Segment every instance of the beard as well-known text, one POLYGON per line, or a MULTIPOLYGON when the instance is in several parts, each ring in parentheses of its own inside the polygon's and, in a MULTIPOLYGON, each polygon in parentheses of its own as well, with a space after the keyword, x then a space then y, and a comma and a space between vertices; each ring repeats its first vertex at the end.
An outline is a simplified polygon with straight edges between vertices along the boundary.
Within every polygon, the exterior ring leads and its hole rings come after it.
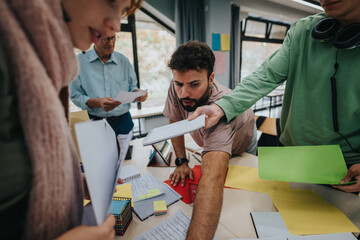
POLYGON ((199 99, 183 98, 179 99, 179 100, 181 104, 185 111, 192 112, 196 110, 196 108, 207 104, 208 101, 210 96, 210 92, 211 92, 209 84, 205 92, 199 99), (194 106, 185 106, 183 103, 184 100, 189 100, 194 102, 195 103, 194 106))

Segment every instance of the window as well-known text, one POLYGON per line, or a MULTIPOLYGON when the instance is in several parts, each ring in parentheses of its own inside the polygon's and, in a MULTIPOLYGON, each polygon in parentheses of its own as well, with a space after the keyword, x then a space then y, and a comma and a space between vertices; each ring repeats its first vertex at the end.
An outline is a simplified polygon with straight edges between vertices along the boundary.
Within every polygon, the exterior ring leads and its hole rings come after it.
MULTIPOLYGON (((283 41, 290 26, 290 24, 260 18, 250 17, 242 21, 241 28, 241 79, 247 76, 257 69, 270 55, 280 48, 283 41)), ((257 102, 253 107, 254 111, 269 109, 269 115, 271 115, 271 109, 282 105, 282 97, 281 93, 283 92, 284 86, 280 86, 277 90, 257 102)))
MULTIPOLYGON (((151 107, 164 105, 166 98, 169 85, 172 78, 172 72, 167 68, 167 63, 176 46, 176 39, 173 31, 165 26, 160 24, 147 14, 147 11, 143 9, 142 11, 137 11, 135 15, 136 39, 136 47, 138 61, 139 83, 139 87, 142 89, 148 89, 148 100, 142 103, 142 107, 151 107)), ((122 32, 119 35, 116 45, 117 45, 115 50, 125 55, 136 68, 133 55, 133 47, 132 32, 122 32)), ((132 104, 132 108, 135 108, 137 104, 132 104)))

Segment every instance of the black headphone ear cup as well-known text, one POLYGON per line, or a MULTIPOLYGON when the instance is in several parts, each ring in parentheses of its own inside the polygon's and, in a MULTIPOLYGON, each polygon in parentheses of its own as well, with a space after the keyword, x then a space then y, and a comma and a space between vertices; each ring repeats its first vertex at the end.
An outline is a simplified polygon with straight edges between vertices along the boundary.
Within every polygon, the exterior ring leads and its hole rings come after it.
POLYGON ((339 21, 333 18, 327 18, 320 20, 315 26, 312 31, 312 36, 314 39, 321 40, 326 40, 332 38, 332 37, 338 30, 340 25, 339 21))
POLYGON ((336 34, 332 40, 334 46, 340 49, 348 49, 356 47, 356 46, 360 45, 360 23, 355 23, 347 26, 342 29, 336 34))

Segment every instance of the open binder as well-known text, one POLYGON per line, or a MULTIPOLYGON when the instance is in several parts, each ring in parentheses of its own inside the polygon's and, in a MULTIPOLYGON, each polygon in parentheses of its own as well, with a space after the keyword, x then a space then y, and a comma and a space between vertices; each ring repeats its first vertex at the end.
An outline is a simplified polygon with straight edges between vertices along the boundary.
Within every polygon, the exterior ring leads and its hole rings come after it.
POLYGON ((153 167, 175 167, 175 161, 176 157, 175 152, 174 152, 170 142, 167 140, 154 144, 152 144, 153 150, 150 155, 148 165, 146 166, 153 167))

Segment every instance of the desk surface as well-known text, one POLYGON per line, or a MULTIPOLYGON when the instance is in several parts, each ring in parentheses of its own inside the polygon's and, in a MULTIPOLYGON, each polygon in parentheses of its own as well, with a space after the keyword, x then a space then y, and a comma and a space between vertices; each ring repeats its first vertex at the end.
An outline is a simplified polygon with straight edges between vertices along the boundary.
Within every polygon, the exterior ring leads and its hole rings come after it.
MULTIPOLYGON (((268 194, 252 192, 244 190, 231 189, 225 188, 224 190, 223 205, 219 223, 215 236, 219 240, 223 240, 233 238, 256 238, 256 234, 250 216, 250 212, 257 211, 276 211, 268 194)), ((304 184, 291 184, 292 188, 313 189, 321 196, 344 212, 356 226, 360 228, 360 197, 354 194, 342 192, 322 185, 304 184)), ((168 213, 161 216, 152 216, 142 222, 138 218, 134 213, 133 220, 123 237, 117 236, 116 239, 132 239, 144 232, 154 227, 172 216, 181 208, 190 218, 192 213, 192 206, 184 203, 181 200, 168 207, 168 213)), ((149 154, 151 150, 151 146, 143 147, 142 144, 143 139, 137 139, 131 142, 134 147, 133 151, 132 160, 126 160, 123 165, 133 164, 140 172, 142 176, 149 173, 162 180, 166 180, 175 167, 147 167, 149 154)), ((228 164, 253 167, 257 167, 257 157, 246 153, 239 156, 233 157, 228 164)), ((190 159, 190 168, 199 163, 196 160, 190 159)))
POLYGON ((141 109, 133 108, 129 110, 132 117, 132 119, 136 119, 141 118, 153 116, 160 115, 163 113, 164 106, 156 106, 158 107, 144 108, 141 109))

